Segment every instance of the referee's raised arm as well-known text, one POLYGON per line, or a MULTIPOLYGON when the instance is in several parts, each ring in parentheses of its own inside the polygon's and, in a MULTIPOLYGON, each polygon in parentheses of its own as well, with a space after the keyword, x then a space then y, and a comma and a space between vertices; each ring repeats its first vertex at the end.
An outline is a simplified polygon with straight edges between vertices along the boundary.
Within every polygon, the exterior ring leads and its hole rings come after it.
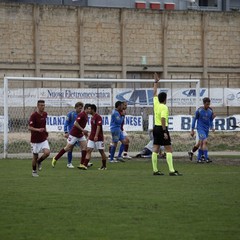
POLYGON ((157 83, 158 83, 160 79, 157 73, 154 73, 154 81, 155 79, 154 85, 154 89, 153 96, 157 96, 157 83))

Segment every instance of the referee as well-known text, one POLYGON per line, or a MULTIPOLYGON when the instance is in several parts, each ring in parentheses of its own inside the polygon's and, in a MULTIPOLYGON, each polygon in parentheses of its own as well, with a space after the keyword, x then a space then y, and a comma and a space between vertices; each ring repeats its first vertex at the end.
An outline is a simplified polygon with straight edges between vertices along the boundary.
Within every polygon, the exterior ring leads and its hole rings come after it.
POLYGON ((153 97, 154 95, 154 122, 153 135, 154 139, 153 144, 152 163, 153 171, 153 175, 163 175, 165 174, 159 171, 157 166, 158 164, 157 159, 158 161, 158 153, 161 145, 165 147, 166 157, 167 162, 169 169, 169 176, 182 176, 182 174, 175 170, 173 165, 172 150, 171 140, 168 129, 168 121, 169 113, 168 108, 166 105, 167 98, 167 94, 164 92, 160 92, 157 96, 157 84, 160 80, 157 74, 156 72, 154 75, 155 82, 154 83, 153 97))

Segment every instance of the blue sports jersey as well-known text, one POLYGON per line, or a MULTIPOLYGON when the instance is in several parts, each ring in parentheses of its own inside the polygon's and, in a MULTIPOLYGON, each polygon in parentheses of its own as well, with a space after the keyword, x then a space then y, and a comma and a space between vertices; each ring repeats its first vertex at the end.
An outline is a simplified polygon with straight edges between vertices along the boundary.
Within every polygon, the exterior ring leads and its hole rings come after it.
POLYGON ((124 120, 124 116, 122 116, 115 108, 112 112, 110 126, 110 131, 120 130, 121 128, 121 126, 124 120))
POLYGON ((212 109, 210 108, 207 109, 207 110, 202 107, 201 107, 199 108, 198 108, 193 119, 192 124, 192 129, 196 128, 195 127, 196 122, 197 120, 197 130, 200 130, 209 131, 209 129, 213 128, 213 118, 214 118, 212 109))
POLYGON ((73 126, 78 114, 76 111, 72 111, 68 113, 66 117, 66 120, 64 124, 64 130, 65 134, 67 132, 69 133, 73 126))

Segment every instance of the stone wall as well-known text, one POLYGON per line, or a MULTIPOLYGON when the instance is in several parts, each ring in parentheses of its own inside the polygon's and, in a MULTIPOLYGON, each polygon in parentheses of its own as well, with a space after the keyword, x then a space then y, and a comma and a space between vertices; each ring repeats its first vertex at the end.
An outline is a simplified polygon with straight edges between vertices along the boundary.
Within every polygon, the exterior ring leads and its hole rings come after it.
POLYGON ((226 75, 230 82, 230 87, 240 87, 240 13, 236 12, 163 11, 127 9, 93 8, 82 8, 76 7, 41 5, 8 4, 0 3, 0 87, 4 75, 19 76, 80 77, 96 77, 125 78, 130 75, 136 73, 145 78, 151 78, 153 72, 160 72, 164 78, 183 78, 193 77, 202 78, 205 86, 209 85, 209 79, 211 79, 211 85, 217 87, 220 83, 226 85, 226 75), (145 55, 147 68, 143 69, 142 60, 145 55), (220 77, 224 81, 219 81, 220 77))
POLYGON ((33 7, 30 5, 18 5, 14 6, 8 5, 0 5, 0 31, 1 35, 0 40, 0 53, 1 51, 0 60, 1 63, 34 63, 34 42, 33 27, 34 29, 33 20, 33 7))

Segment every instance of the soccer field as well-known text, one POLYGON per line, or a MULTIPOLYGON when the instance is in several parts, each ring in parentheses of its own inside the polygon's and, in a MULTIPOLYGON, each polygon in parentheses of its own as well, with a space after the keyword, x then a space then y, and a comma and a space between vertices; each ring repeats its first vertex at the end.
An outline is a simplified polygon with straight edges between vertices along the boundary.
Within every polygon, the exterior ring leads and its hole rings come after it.
MULTIPOLYGON (((43 162, 43 168, 39 178, 32 178, 31 173, 31 160, 0 160, 0 184, 1 196, 0 201, 1 205, 0 212, 0 240, 26 240, 30 239, 53 240, 72 239, 123 240, 179 239, 188 240, 198 239, 215 240, 235 240, 240 239, 240 192, 239 188, 240 178, 239 158, 227 158, 222 161, 216 161, 211 164, 197 164, 185 161, 180 158, 175 158, 175 168, 184 174, 182 177, 169 177, 166 161, 160 160, 159 165, 166 176, 152 176, 151 159, 131 160, 124 163, 108 164, 108 170, 99 172, 100 160, 93 160, 94 165, 87 171, 66 168, 66 159, 61 159, 53 170, 50 159, 43 162)), ((75 163, 77 167, 77 159, 75 163)))

